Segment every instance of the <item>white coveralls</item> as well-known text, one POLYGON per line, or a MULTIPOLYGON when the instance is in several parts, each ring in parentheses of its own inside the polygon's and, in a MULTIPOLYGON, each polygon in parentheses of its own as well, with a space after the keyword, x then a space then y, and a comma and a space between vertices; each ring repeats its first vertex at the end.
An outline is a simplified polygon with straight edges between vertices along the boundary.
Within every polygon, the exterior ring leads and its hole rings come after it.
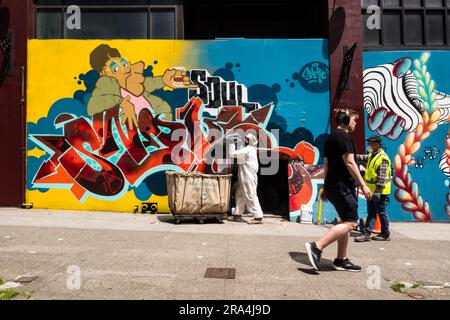
POLYGON ((235 146, 234 143, 229 143, 229 151, 231 156, 238 159, 238 186, 235 197, 236 201, 236 208, 233 214, 241 217, 246 207, 248 212, 258 219, 263 217, 263 213, 257 195, 257 187, 258 181, 257 174, 259 166, 257 156, 257 148, 256 150, 257 140, 253 134, 247 134, 245 137, 249 139, 249 144, 245 147, 239 150, 235 150, 235 146))

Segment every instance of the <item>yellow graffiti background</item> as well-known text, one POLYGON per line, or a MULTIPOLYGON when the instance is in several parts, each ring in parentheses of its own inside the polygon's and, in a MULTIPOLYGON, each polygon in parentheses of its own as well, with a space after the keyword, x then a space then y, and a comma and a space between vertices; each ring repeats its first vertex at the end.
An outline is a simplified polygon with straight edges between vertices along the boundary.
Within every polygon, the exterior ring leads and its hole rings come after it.
MULTIPOLYGON (((192 42, 175 40, 28 40, 27 101, 27 122, 37 123, 40 118, 46 117, 51 106, 57 101, 64 98, 73 98, 73 94, 78 90, 85 90, 84 86, 77 83, 79 74, 84 74, 92 69, 89 63, 89 56, 92 50, 102 43, 118 49, 122 56, 127 58, 131 63, 142 61, 147 65, 152 65, 154 77, 162 75, 167 68, 182 66, 188 69, 198 68, 198 50, 193 46, 192 42), (154 61, 159 61, 155 65, 154 61)), ((135 205, 140 205, 141 201, 135 197, 134 191, 130 191, 118 200, 112 201, 99 200, 88 196, 84 203, 79 202, 69 189, 51 189, 45 192, 37 190, 26 190, 26 203, 33 203, 35 208, 99 211, 115 211, 132 212, 135 205)), ((153 195, 145 202, 158 202, 159 212, 169 212, 167 196, 163 197, 153 195)), ((36 148, 27 152, 27 156, 41 157, 45 155, 42 150, 36 148)))

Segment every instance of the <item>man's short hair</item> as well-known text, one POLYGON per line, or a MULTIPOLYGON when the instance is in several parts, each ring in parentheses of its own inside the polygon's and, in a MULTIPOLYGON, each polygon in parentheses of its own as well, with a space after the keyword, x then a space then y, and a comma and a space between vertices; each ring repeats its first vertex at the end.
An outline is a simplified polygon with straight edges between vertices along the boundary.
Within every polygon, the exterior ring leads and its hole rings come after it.
POLYGON ((93 69, 99 72, 101 72, 107 61, 111 58, 116 57, 120 58, 121 54, 119 53, 118 49, 114 48, 112 48, 108 45, 104 44, 102 44, 98 46, 91 52, 90 57, 90 64, 93 69))
POLYGON ((382 140, 382 138, 381 137, 377 135, 373 135, 366 139, 369 142, 381 144, 382 140))
POLYGON ((335 113, 335 118, 337 125, 346 124, 344 120, 347 116, 347 115, 350 117, 354 116, 357 118, 359 118, 359 113, 353 109, 349 108, 341 107, 342 108, 337 108, 332 111, 335 113))

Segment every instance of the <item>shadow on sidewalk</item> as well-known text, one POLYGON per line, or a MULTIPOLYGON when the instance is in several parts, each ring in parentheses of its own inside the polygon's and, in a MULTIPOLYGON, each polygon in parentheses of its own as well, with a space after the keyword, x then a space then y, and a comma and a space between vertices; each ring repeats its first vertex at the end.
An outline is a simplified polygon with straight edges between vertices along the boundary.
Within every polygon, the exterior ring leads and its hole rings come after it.
POLYGON ((174 224, 174 218, 172 214, 158 214, 157 217, 158 221, 161 222, 165 223, 174 224))
MULTIPOLYGON (((186 215, 187 216, 179 216, 181 217, 179 221, 179 223, 184 224, 220 224, 218 219, 215 217, 209 217, 206 215, 200 219, 186 215)), ((159 222, 171 224, 177 224, 176 221, 175 217, 171 214, 158 214, 157 218, 159 222)))
MULTIPOLYGON (((298 268, 298 270, 311 275, 316 275, 320 274, 311 266, 308 256, 306 252, 289 252, 290 257, 295 261, 302 264, 312 267, 308 268, 298 268)), ((332 261, 327 259, 322 258, 321 260, 320 267, 321 271, 327 272, 330 271, 336 271, 331 267, 332 261)))

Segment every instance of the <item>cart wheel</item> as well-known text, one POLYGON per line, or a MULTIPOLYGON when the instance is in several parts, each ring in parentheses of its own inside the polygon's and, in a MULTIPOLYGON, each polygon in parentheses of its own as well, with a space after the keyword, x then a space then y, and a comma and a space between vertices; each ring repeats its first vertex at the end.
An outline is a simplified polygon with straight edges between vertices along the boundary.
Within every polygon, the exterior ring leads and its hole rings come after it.
POLYGON ((175 224, 180 224, 181 220, 179 218, 175 218, 174 223, 175 224))

